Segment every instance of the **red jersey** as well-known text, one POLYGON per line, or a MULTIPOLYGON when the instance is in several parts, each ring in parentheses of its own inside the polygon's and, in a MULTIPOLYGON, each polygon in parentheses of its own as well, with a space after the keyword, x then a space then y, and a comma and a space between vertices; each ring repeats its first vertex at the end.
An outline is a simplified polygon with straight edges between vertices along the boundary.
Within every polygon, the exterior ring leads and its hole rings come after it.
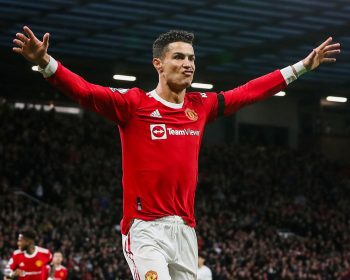
POLYGON ((47 279, 58 280, 66 280, 67 278, 68 273, 67 268, 61 265, 55 268, 54 274, 49 279, 51 269, 53 269, 54 268, 48 265, 46 267, 44 279, 47 280, 47 279))
POLYGON ((33 254, 29 255, 24 251, 18 250, 15 251, 12 256, 8 263, 6 268, 6 272, 8 273, 17 269, 23 270, 25 275, 17 277, 20 280, 43 280, 44 278, 45 269, 46 265, 52 261, 52 255, 49 250, 41 247, 35 246, 35 250, 33 254))
POLYGON ((72 72, 59 63, 56 72, 47 80, 53 85, 78 102, 84 107, 94 111, 118 124, 122 146, 123 190, 123 218, 121 223, 122 233, 127 235, 132 219, 136 218, 148 221, 166 216, 175 215, 182 217, 189 226, 195 227, 194 206, 195 193, 197 182, 198 155, 205 125, 216 118, 221 110, 223 115, 231 114, 243 106, 273 95, 286 87, 286 83, 280 71, 278 70, 249 82, 242 86, 229 91, 219 93, 209 92, 204 93, 196 92, 186 93, 183 104, 174 104, 163 99, 154 91, 146 92, 138 88, 134 88, 127 90, 115 89, 92 84, 72 72))

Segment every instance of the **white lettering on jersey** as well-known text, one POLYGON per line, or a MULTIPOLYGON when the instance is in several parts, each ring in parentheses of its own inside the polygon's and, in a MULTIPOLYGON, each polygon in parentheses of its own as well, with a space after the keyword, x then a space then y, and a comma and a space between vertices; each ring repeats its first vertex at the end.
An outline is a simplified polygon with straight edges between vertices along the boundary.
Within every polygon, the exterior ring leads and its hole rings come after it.
POLYGON ((110 87, 110 89, 112 92, 116 92, 117 91, 121 93, 122 94, 126 93, 129 89, 119 88, 114 88, 110 87))
POLYGON ((183 129, 179 130, 171 128, 167 128, 168 134, 171 135, 175 135, 192 136, 200 136, 200 131, 198 130, 187 129, 183 129))
POLYGON ((167 128, 165 124, 151 124, 150 126, 151 138, 152 140, 167 139, 168 136, 200 136, 200 130, 195 130, 187 128, 181 129, 179 129, 167 128))
POLYGON ((159 110, 157 109, 151 113, 150 116, 157 118, 162 118, 162 116, 160 114, 159 110))
POLYGON ((206 93, 201 93, 203 92, 200 93, 203 98, 207 98, 207 97, 206 93))
POLYGON ((166 128, 165 124, 151 124, 150 127, 151 135, 151 139, 154 140, 163 139, 167 139, 166 128))

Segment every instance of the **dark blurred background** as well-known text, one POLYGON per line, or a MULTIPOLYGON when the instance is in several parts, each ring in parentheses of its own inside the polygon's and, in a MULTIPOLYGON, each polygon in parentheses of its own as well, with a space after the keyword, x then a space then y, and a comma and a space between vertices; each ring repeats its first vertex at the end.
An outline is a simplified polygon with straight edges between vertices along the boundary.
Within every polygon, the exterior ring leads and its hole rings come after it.
POLYGON ((51 33, 49 53, 66 66, 91 82, 118 88, 140 87, 151 91, 157 84, 157 75, 151 64, 152 43, 160 33, 173 29, 184 29, 195 33, 196 73, 194 82, 212 83, 214 92, 230 89, 261 75, 297 62, 330 35, 343 46, 336 64, 322 66, 312 73, 308 73, 287 87, 285 97, 276 97, 244 108, 229 118, 222 119, 208 126, 200 159, 196 214, 198 221, 197 231, 201 253, 205 256, 215 279, 349 279, 350 271, 350 147, 350 102, 339 103, 327 101, 328 95, 349 98, 350 50, 350 2, 346 0, 325 1, 303 0, 244 0, 240 1, 154 0, 48 0, 44 1, 0 0, 0 272, 16 247, 17 231, 25 225, 34 227, 39 235, 38 244, 53 251, 62 250, 71 279, 130 279, 131 275, 122 255, 118 222, 121 217, 121 159, 119 137, 115 125, 83 110, 48 84, 23 58, 12 53, 12 39, 27 24, 40 38, 47 32, 51 33), (112 78, 114 74, 136 75, 136 82, 117 81, 112 78))

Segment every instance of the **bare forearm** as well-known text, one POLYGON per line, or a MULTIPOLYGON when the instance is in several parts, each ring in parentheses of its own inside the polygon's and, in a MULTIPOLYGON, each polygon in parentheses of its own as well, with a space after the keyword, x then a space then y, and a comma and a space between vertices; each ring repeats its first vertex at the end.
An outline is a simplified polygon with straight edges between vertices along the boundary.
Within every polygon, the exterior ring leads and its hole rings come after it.
POLYGON ((43 69, 49 64, 50 60, 50 56, 46 53, 43 57, 38 60, 37 63, 39 66, 39 67, 43 69))

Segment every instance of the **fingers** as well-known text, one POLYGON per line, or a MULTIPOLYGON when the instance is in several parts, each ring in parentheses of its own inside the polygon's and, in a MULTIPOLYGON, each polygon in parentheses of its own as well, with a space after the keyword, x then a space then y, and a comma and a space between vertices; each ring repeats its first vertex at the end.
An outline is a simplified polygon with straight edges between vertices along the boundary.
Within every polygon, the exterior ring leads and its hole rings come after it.
POLYGON ((317 49, 322 49, 326 46, 329 45, 332 40, 332 37, 330 37, 322 43, 317 49))
POLYGON ((13 47, 12 49, 15 53, 22 54, 22 50, 23 52, 22 48, 13 47))
POLYGON ((25 34, 20 33, 16 33, 16 37, 24 43, 28 43, 29 39, 29 38, 24 35, 25 34))
POLYGON ((321 62, 324 63, 331 63, 336 62, 336 59, 334 58, 323 58, 321 62))
POLYGON ((324 48, 325 51, 335 50, 339 50, 340 52, 340 44, 338 43, 330 45, 329 45, 324 48))
POLYGON ((20 39, 14 39, 13 42, 16 46, 11 49, 16 53, 22 54, 23 48, 23 47, 25 44, 29 39, 27 37, 20 33, 18 33, 17 32, 16 37, 20 39))
POLYGON ((340 50, 331 50, 333 51, 328 51, 323 54, 328 57, 333 55, 337 55, 336 54, 340 53, 340 50))
POLYGON ((36 37, 32 31, 26 26, 24 26, 23 29, 30 39, 36 39, 36 37))
POLYGON ((49 39, 50 34, 49 33, 45 33, 45 35, 43 37, 43 44, 47 47, 48 47, 49 39))
POLYGON ((13 42, 15 45, 21 48, 26 44, 22 41, 17 39, 14 39, 13 42))

